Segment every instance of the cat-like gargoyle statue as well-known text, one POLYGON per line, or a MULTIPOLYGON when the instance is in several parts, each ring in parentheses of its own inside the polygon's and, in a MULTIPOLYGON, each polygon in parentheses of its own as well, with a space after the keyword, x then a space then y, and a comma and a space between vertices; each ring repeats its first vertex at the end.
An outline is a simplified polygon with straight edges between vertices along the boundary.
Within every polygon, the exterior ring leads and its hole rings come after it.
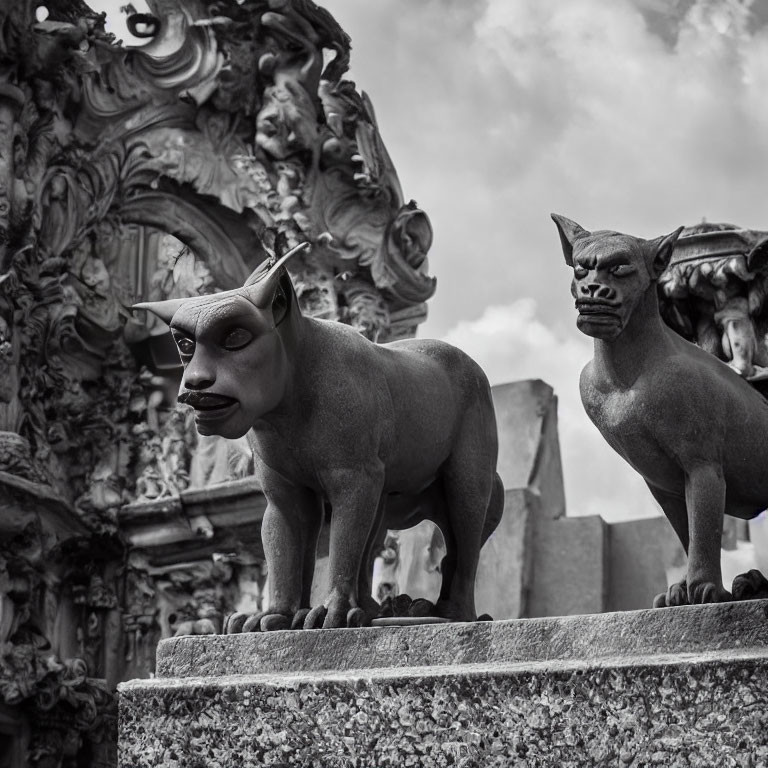
MULTIPOLYGON (((594 357, 582 371, 580 382, 581 399, 587 413, 608 442, 643 477, 688 554, 687 578, 655 598, 654 606, 716 602, 732 599, 722 582, 720 557, 723 514, 751 520, 768 506, 768 402, 728 365, 686 340, 665 325, 660 317, 656 283, 669 261, 682 227, 668 235, 648 241, 612 231, 590 232, 563 216, 553 214, 567 264, 573 268, 572 292, 578 312, 577 327, 594 339, 594 357)), ((733 582, 734 596, 750 596, 750 581, 761 578, 755 570, 733 582)))
POLYGON ((134 308, 151 311, 170 325, 184 368, 178 400, 193 407, 199 433, 234 438, 247 434, 257 460, 259 478, 268 503, 262 523, 262 537, 269 577, 268 608, 264 614, 230 616, 227 632, 299 628, 359 626, 377 614, 378 606, 369 593, 374 544, 385 528, 402 529, 428 518, 440 527, 446 540, 442 588, 435 610, 438 616, 461 621, 475 620, 474 583, 481 547, 498 524, 503 510, 503 486, 496 472, 497 440, 495 417, 488 380, 479 366, 459 349, 435 340, 405 340, 377 345, 342 323, 315 319, 302 315, 284 262, 302 247, 298 246, 273 264, 257 269, 241 288, 207 296, 137 304, 134 308), (309 606, 317 543, 326 501, 331 507, 328 592, 322 605, 309 606))

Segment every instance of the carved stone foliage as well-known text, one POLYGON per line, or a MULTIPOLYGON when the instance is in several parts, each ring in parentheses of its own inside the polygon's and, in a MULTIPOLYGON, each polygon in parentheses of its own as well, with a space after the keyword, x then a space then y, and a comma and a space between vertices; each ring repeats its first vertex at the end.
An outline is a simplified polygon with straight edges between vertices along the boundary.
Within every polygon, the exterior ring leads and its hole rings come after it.
MULTIPOLYGON (((103 31, 103 19, 78 0, 61 0, 47 4, 48 18, 36 21, 36 3, 22 2, 0 11, 3 34, 0 45, 0 357, 4 369, 0 425, 27 442, 5 437, 2 450, 32 480, 48 480, 97 514, 112 511, 129 484, 126 463, 142 437, 122 427, 132 416, 124 407, 141 390, 122 342, 126 303, 151 293, 178 294, 178 276, 157 282, 163 254, 141 254, 138 240, 118 248, 130 223, 174 235, 194 255, 207 291, 234 288, 264 256, 260 242, 311 240, 315 245, 311 256, 294 266, 294 277, 306 311, 344 321, 378 340, 412 335, 436 286, 425 270, 432 234, 427 216, 404 198, 368 98, 342 77, 348 66, 350 40, 330 16, 310 2, 157 2, 151 19, 134 19, 155 34, 144 48, 124 48, 103 31), (154 268, 150 273, 125 268, 126 262, 154 268)), ((132 324, 128 340, 136 342, 144 331, 132 324)))
POLYGON ((0 550, 0 617, 2 703, 33 713, 39 726, 25 749, 30 765, 59 765, 76 753, 100 764, 94 740, 110 710, 91 675, 113 684, 128 669, 140 669, 159 633, 175 630, 159 608, 173 602, 178 622, 217 622, 242 578, 198 575, 211 589, 122 566, 120 513, 137 502, 172 505, 194 491, 194 478, 206 483, 248 474, 249 451, 204 447, 216 459, 201 467, 185 412, 174 408, 176 353, 169 350, 166 329, 124 309, 136 301, 212 293, 237 286, 266 256, 264 249, 312 241, 312 255, 291 268, 306 313, 349 323, 370 338, 382 341, 413 335, 436 285, 426 264, 433 233, 426 214, 404 197, 367 96, 343 77, 349 62, 349 39, 329 14, 308 0, 150 0, 151 14, 128 19, 149 41, 141 48, 127 48, 104 31, 104 18, 81 0, 0 3, 0 509, 15 525, 32 510, 46 509, 34 556, 3 541, 0 550), (34 701, 43 682, 58 681, 56 703, 70 690, 96 703, 97 719, 79 718, 74 729, 57 726, 58 702, 44 712, 34 701), (28 571, 38 606, 66 605, 67 622, 40 621, 14 584, 28 571))
POLYGON ((667 323, 684 336, 726 362, 740 374, 762 389, 768 374, 768 232, 743 229, 730 224, 703 223, 684 229, 678 240, 669 266, 658 283, 663 316, 667 323))
POLYGON ((26 766, 59 766, 65 760, 88 754, 94 767, 113 764, 116 726, 115 702, 106 682, 110 660, 104 655, 105 637, 118 600, 104 579, 104 555, 95 555, 82 529, 77 537, 62 542, 54 529, 66 520, 66 511, 37 500, 32 509, 24 500, 27 495, 19 492, 5 498, 4 517, 0 532, 0 704, 23 713, 27 723, 26 766))

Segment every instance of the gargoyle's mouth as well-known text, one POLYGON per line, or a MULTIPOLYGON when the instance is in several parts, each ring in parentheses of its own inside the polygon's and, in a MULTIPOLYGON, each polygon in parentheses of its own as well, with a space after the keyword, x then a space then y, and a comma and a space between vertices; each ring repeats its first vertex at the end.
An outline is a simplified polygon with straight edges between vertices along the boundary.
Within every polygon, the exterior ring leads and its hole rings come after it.
POLYGON ((184 391, 178 397, 178 402, 192 406, 196 411, 213 411, 223 409, 235 404, 237 400, 231 397, 214 393, 207 393, 192 391, 184 391))
POLYGON ((583 315, 600 314, 615 314, 620 305, 618 302, 612 302, 603 300, 585 299, 580 299, 575 302, 576 309, 583 315))

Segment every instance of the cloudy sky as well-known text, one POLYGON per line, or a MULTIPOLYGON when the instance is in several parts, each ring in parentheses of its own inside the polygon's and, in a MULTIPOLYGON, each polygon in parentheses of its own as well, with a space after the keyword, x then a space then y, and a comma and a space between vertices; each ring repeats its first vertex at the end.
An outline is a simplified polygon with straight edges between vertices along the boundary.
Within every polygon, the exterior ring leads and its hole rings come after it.
POLYGON ((576 330, 569 276, 549 213, 556 210, 592 229, 610 228, 650 238, 704 218, 768 230, 765 189, 768 156, 768 0, 326 0, 322 3, 353 38, 352 77, 373 99, 382 135, 399 172, 404 192, 429 213, 436 232, 430 267, 439 284, 421 335, 443 338, 463 348, 482 363, 493 383, 541 377, 554 387, 560 403, 560 432, 569 514, 601 514, 608 519, 654 514, 656 507, 638 477, 609 449, 583 413, 578 396, 578 372, 591 355, 591 343, 576 330))
POLYGON ((600 514, 609 519, 655 514, 656 506, 639 478, 607 446, 583 412, 578 395, 578 372, 591 355, 591 342, 576 330, 569 281, 550 211, 562 213, 590 228, 611 228, 650 238, 703 219, 768 229, 765 188, 768 159, 768 0, 418 0, 326 0, 325 5, 353 38, 352 77, 371 96, 384 137, 406 192, 428 212, 436 230, 430 265, 439 282, 422 335, 441 337, 465 349, 483 365, 494 384, 533 376, 550 382, 559 398, 560 435, 569 514, 600 514))

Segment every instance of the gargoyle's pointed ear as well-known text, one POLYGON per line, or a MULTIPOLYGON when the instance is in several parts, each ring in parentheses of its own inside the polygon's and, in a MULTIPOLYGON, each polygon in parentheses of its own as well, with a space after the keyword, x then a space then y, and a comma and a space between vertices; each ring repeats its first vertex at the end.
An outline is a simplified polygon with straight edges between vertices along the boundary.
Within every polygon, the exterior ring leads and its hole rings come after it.
POLYGON ((557 226, 565 259, 567 264, 572 267, 573 265, 573 244, 575 240, 589 234, 588 230, 583 229, 580 225, 564 216, 552 212, 551 217, 557 226))
POLYGON ((682 226, 669 234, 647 242, 647 246, 650 250, 649 269, 652 279, 658 279, 668 265, 674 250, 676 243, 684 227, 682 226))
POLYGON ((268 307, 272 301, 281 273, 282 266, 292 257, 311 246, 307 241, 296 246, 283 255, 276 263, 270 266, 262 265, 253 272, 246 281, 244 285, 247 289, 248 297, 254 305, 262 309, 268 307))
POLYGON ((130 307, 130 311, 143 310, 150 311, 166 323, 170 324, 172 318, 177 311, 188 299, 182 298, 159 301, 137 303, 130 307))

